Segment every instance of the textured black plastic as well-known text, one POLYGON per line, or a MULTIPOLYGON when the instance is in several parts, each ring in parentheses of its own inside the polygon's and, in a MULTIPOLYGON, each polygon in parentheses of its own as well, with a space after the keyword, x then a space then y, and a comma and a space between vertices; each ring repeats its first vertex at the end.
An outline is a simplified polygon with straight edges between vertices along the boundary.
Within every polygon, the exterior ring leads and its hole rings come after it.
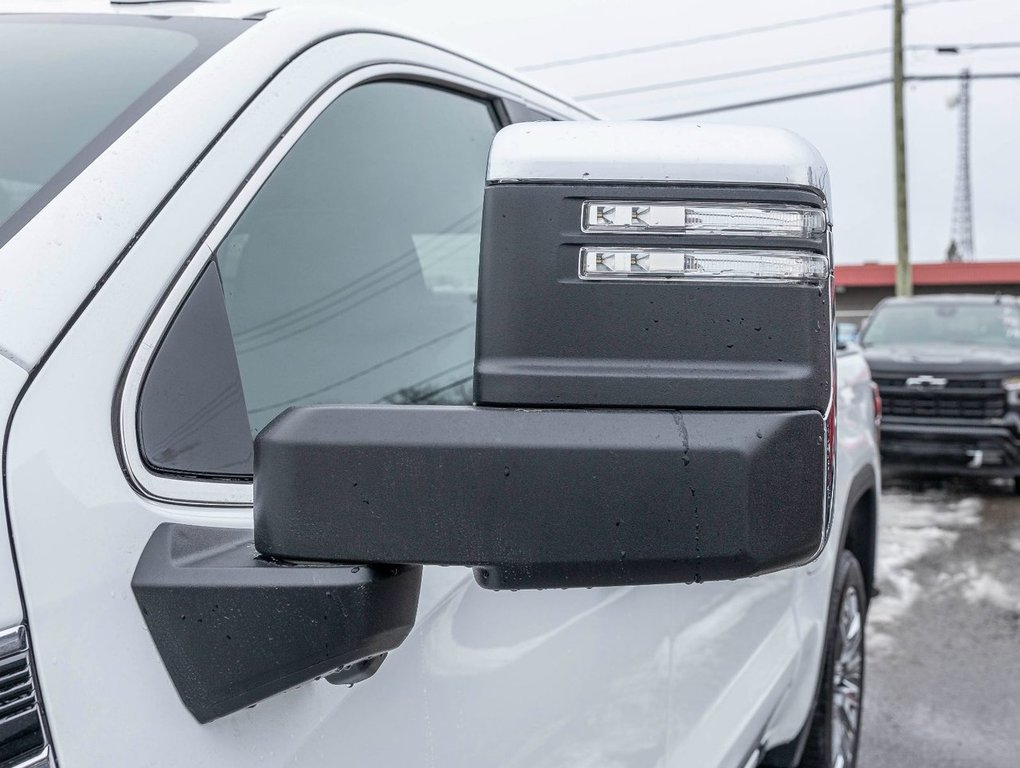
POLYGON ((412 566, 350 566, 296 565, 272 562, 260 557, 253 547, 251 531, 168 524, 158 526, 144 549, 131 584, 150 633, 184 705, 201 724, 242 709, 283 690, 396 648, 414 626, 422 569, 412 566))
POLYGON ((812 409, 824 413, 831 395, 831 301, 829 284, 721 283, 676 281, 582 280, 578 273, 581 246, 671 247, 692 246, 826 250, 826 238, 808 241, 779 238, 581 233, 582 204, 586 200, 653 200, 793 203, 820 207, 825 203, 817 192, 796 188, 744 188, 671 185, 498 184, 485 189, 479 288, 475 396, 477 404, 494 405, 756 409, 812 409))
POLYGON ((479 566, 477 581, 488 588, 575 587, 734 579, 807 562, 818 551, 824 532, 825 477, 822 415, 816 412, 672 412, 652 410, 520 410, 507 408, 382 406, 319 406, 290 409, 271 423, 256 439, 255 544, 260 551, 280 558, 479 566))

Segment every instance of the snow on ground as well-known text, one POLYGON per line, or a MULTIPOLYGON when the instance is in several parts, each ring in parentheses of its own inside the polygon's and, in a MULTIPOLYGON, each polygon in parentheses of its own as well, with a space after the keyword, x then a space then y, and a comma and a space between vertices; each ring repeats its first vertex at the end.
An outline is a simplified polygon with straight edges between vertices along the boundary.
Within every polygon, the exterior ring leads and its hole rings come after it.
POLYGON ((966 582, 963 588, 963 595, 970 603, 977 603, 984 602, 1003 610, 1020 612, 1020 595, 1000 580, 987 573, 979 573, 976 563, 970 563, 966 569, 966 582))
MULTIPOLYGON (((869 614, 869 644, 872 651, 880 652, 890 644, 889 628, 916 600, 921 591, 913 569, 914 564, 929 554, 950 549, 964 529, 974 526, 979 522, 980 499, 975 497, 951 498, 941 494, 900 492, 883 494, 879 515, 878 556, 876 579, 881 594, 871 606, 869 614)), ((942 574, 935 588, 956 586, 962 579, 959 574, 942 574)))

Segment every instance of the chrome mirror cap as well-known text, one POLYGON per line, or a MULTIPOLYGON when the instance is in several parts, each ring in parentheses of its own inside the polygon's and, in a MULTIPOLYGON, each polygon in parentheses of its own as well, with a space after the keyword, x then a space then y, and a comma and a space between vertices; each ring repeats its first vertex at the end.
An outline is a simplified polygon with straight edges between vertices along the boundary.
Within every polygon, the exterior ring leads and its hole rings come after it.
POLYGON ((817 149, 795 133, 775 128, 644 121, 593 121, 521 123, 504 128, 495 138, 489 154, 487 180, 490 184, 513 181, 552 181, 708 183, 800 186, 818 190, 829 201, 829 170, 817 149))

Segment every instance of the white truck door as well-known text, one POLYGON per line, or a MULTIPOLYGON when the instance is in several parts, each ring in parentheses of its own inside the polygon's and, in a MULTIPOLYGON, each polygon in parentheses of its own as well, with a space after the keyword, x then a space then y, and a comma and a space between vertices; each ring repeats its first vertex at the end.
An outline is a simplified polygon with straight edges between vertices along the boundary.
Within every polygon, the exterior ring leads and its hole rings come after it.
POLYGON ((471 290, 487 144, 499 126, 489 94, 514 95, 488 70, 407 40, 367 34, 350 34, 318 45, 291 62, 231 125, 150 222, 36 374, 15 414, 6 457, 10 510, 42 692, 57 757, 65 765, 215 766, 352 764, 472 766, 653 765, 665 757, 669 701, 673 586, 493 594, 478 588, 465 569, 426 568, 415 629, 373 677, 349 689, 318 680, 206 725, 197 723, 179 701, 131 593, 130 579, 144 544, 160 522, 251 527, 251 485, 244 450, 234 450, 288 404, 315 402, 455 403, 469 399, 474 308, 471 290), (201 401, 140 402, 143 380, 162 350, 175 347, 180 375, 223 367, 214 345, 225 340, 235 350, 242 391, 227 385, 201 401), (210 314, 203 344, 171 344, 175 316, 210 261, 217 264, 226 302, 210 314), (163 425, 156 441, 139 440, 146 425, 163 425))
MULTIPOLYGON (((7 525, 2 488, 0 488, 0 536, 4 539, 0 545, 0 632, 16 626, 24 619, 17 575, 12 552, 9 545, 10 538, 7 525)), ((20 367, 0 353, 0 423, 6 429, 6 417, 10 412, 27 377, 27 373, 20 367)))
POLYGON ((672 703, 668 765, 680 767, 693 764, 690 755, 702 756, 699 765, 741 766, 769 734, 769 727, 795 672, 801 640, 793 607, 796 581, 803 578, 802 567, 735 582, 721 582, 673 586, 672 703))

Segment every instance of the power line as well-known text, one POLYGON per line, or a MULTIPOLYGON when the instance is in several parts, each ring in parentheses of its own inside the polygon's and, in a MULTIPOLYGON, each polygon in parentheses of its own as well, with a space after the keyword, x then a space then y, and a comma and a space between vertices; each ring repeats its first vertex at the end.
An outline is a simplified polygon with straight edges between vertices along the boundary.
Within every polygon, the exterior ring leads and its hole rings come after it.
MULTIPOLYGON (((530 72, 599 61, 607 59, 643 54, 752 35, 813 24, 892 9, 892 4, 887 2, 813 16, 801 17, 766 25, 755 26, 671 41, 549 61, 517 68, 522 72, 530 72)), ((957 2, 965 2, 970 0, 918 0, 907 7, 920 7, 937 4, 957 2)))
MULTIPOLYGON (((377 284, 381 279, 395 275, 410 266, 420 267, 416 247, 412 247, 374 269, 351 281, 325 294, 273 317, 241 330, 234 334, 235 342, 240 343, 248 342, 252 338, 274 333, 335 305, 377 284)), ((474 224, 473 220, 476 215, 480 215, 481 205, 460 216, 436 234, 451 233, 469 224, 474 224)))
POLYGON ((433 400, 436 396, 455 388, 460 387, 472 381, 474 374, 460 378, 430 391, 422 393, 415 393, 412 388, 406 388, 390 395, 391 399, 382 401, 393 404, 441 404, 433 400), (402 393, 406 394, 406 399, 399 399, 402 393))
POLYGON ((751 27, 654 44, 550 61, 518 68, 523 72, 536 71, 633 55, 637 55, 756 34, 826 21, 885 10, 891 7, 889 3, 882 3, 843 11, 793 19, 777 23, 751 27))
POLYGON ((163 435, 161 440, 147 449, 146 453, 152 456, 157 456, 166 448, 175 444, 179 446, 183 439, 189 436, 209 423, 216 417, 232 406, 243 405, 243 394, 240 383, 236 381, 227 385, 216 393, 204 404, 197 409, 187 418, 181 421, 174 429, 163 435))
POLYGON ((390 393, 374 401, 375 404, 379 404, 392 402, 391 398, 397 396, 401 390, 415 390, 426 384, 451 373, 459 369, 474 363, 474 359, 469 359, 436 373, 434 373, 414 383, 401 388, 395 392, 390 393))
MULTIPOLYGON (((256 332, 248 337, 235 339, 235 344, 239 355, 250 353, 289 339, 337 318, 361 306, 377 296, 410 281, 423 277, 425 268, 431 268, 456 255, 457 250, 450 250, 420 264, 416 257, 410 262, 395 267, 380 275, 373 271, 346 287, 332 292, 325 297, 331 300, 321 305, 322 299, 318 299, 305 306, 320 305, 306 311, 302 306, 292 311, 300 313, 295 317, 287 319, 288 312, 282 315, 273 327, 256 332), (363 295, 375 286, 380 286, 376 291, 363 295), (374 278, 365 283, 366 278, 374 278)), ((408 253, 415 253, 414 248, 392 262, 405 258, 408 253)), ((481 213, 479 207, 473 213, 481 213)))
POLYGON ((436 396, 456 387, 462 386, 473 380, 473 375, 465 377, 456 380, 439 388, 415 397, 415 399, 411 401, 413 404, 428 403, 436 396))
POLYGON ((736 78, 826 64, 889 53, 890 47, 884 47, 810 59, 806 59, 783 63, 686 79, 579 95, 575 97, 577 101, 593 100, 653 91, 736 78))
POLYGON ((284 400, 249 410, 249 415, 274 410, 278 410, 300 402, 306 402, 312 398, 362 377, 387 365, 409 356, 439 342, 450 338, 474 326, 476 322, 471 322, 429 339, 413 347, 340 379, 315 389, 284 400))
MULTIPOLYGON (((849 52, 822 57, 788 62, 685 79, 583 94, 574 98, 579 101, 594 100, 656 91, 725 80, 829 64, 849 60, 891 53, 890 47, 849 52)), ((1008 42, 961 44, 921 44, 905 46, 906 51, 935 51, 941 53, 958 53, 962 51, 976 51, 990 49, 1020 48, 1020 42, 1008 42)))
MULTIPOLYGON (((1000 72, 970 73, 967 79, 974 80, 989 80, 1012 79, 1020 79, 1020 71, 1016 72, 1000 72)), ((921 74, 919 75, 911 75, 904 78, 908 81, 924 82, 945 81, 960 80, 962 76, 959 74, 921 74)))
POLYGON ((819 89, 799 92, 735 103, 708 108, 648 117, 640 119, 664 121, 735 110, 839 93, 866 89, 891 83, 891 78, 886 77, 879 79, 846 84, 819 89))
MULTIPOLYGON (((748 108, 865 89, 890 84, 893 80, 889 77, 840 85, 819 89, 783 94, 776 96, 688 111, 640 118, 636 119, 665 121, 748 108)), ((922 74, 905 76, 904 80, 908 82, 927 82, 959 80, 960 74, 922 74)), ((1020 72, 998 72, 994 73, 971 73, 970 80, 979 80, 1020 79, 1020 72)))
POLYGON ((953 44, 918 44, 905 46, 905 50, 934 50, 940 53, 954 54, 964 51, 986 50, 1020 48, 1020 42, 1010 41, 1000 41, 996 42, 971 43, 953 44))
MULTIPOLYGON (((320 316, 291 331, 257 343, 249 343, 245 345, 237 345, 238 355, 247 354, 276 344, 299 335, 307 331, 331 321, 363 305, 379 295, 408 282, 423 277, 422 269, 417 268, 402 277, 390 282, 383 282, 380 288, 357 301, 338 308, 328 314, 320 316)), ((430 262, 427 266, 431 267, 454 255, 457 251, 451 251, 430 262)), ((342 301, 334 302, 333 306, 339 305, 342 301)), ((356 294, 352 294, 346 298, 351 298, 356 294)))

